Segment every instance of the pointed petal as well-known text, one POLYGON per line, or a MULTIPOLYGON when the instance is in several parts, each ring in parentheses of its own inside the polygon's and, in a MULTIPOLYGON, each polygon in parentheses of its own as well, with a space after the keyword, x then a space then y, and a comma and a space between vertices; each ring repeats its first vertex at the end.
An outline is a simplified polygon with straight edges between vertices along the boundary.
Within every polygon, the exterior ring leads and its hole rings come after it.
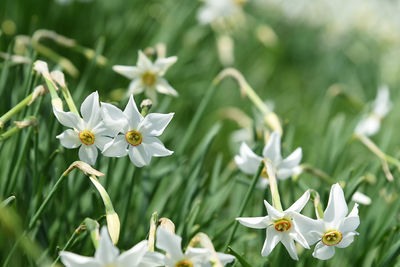
POLYGON ((139 264, 142 260, 148 249, 147 243, 147 239, 139 243, 127 251, 126 251, 119 256, 118 260, 118 264, 121 266, 138 266, 139 264))
POLYGON ((148 267, 161 266, 165 265, 165 256, 162 254, 157 252, 153 252, 147 251, 142 260, 139 266, 140 267, 148 267))
POLYGON ((292 231, 288 233, 289 237, 296 241, 297 242, 302 246, 307 249, 310 249, 309 245, 303 234, 295 227, 294 227, 292 231))
POLYGON ((266 239, 263 246, 261 254, 263 257, 267 257, 272 251, 275 247, 281 240, 282 235, 276 231, 273 227, 269 227, 267 230, 267 234, 266 239))
POLYGON ((270 136, 270 138, 267 143, 263 150, 263 157, 266 158, 270 159, 273 163, 277 163, 281 161, 281 139, 280 135, 278 131, 274 131, 270 136))
POLYGON ((134 165, 138 167, 142 167, 149 164, 151 160, 151 155, 148 154, 146 150, 145 152, 143 145, 140 145, 136 146, 129 146, 129 152, 128 152, 130 160, 134 163, 134 165))
POLYGON ((302 149, 300 148, 298 148, 293 152, 278 165, 278 169, 292 169, 298 166, 301 161, 302 157, 302 149))
POLYGON ((163 114, 159 113, 151 113, 146 116, 140 124, 139 127, 139 131, 143 132, 145 134, 153 136, 160 136, 163 132, 169 123, 172 119, 174 115, 174 113, 163 114))
POLYGON ((168 156, 173 154, 173 151, 171 151, 165 148, 164 144, 156 137, 150 136, 143 136, 143 142, 142 144, 151 156, 160 157, 168 156))
POLYGON ((69 149, 75 148, 81 145, 82 143, 79 138, 79 134, 77 131, 70 129, 69 129, 55 137, 58 138, 60 141, 61 145, 67 148, 71 148, 69 149))
POLYGON ((81 126, 80 118, 74 113, 72 112, 66 112, 56 109, 58 108, 53 107, 53 112, 58 121, 63 125, 67 127, 74 128, 78 130, 82 130, 80 126, 81 126))
POLYGON ((134 79, 140 76, 140 72, 138 68, 135 66, 134 66, 115 65, 112 68, 114 71, 130 79, 134 79))
POLYGON ((95 144, 97 148, 101 151, 103 150, 106 144, 111 142, 114 140, 110 137, 105 136, 101 136, 97 135, 95 139, 94 146, 95 144))
POLYGON ((298 257, 295 244, 293 239, 289 237, 290 236, 286 234, 282 234, 282 238, 281 241, 282 243, 285 247, 289 254, 292 259, 297 260, 298 260, 298 257))
POLYGON ((178 260, 182 258, 183 254, 181 248, 181 244, 182 238, 177 235, 170 233, 167 231, 162 227, 158 227, 156 237, 157 237, 156 242, 156 247, 166 252, 172 256, 170 257, 174 260, 178 260))
POLYGON ((346 234, 343 237, 343 238, 340 243, 336 245, 339 248, 345 248, 349 246, 354 240, 354 236, 357 234, 354 232, 350 232, 346 234))
POLYGON ((188 247, 185 253, 185 257, 193 260, 194 261, 202 262, 203 263, 209 260, 212 255, 211 253, 208 249, 202 248, 198 248, 188 247))
POLYGON ((177 97, 179 95, 178 93, 165 79, 161 78, 158 81, 158 82, 155 87, 158 92, 163 94, 170 95, 177 97))
POLYGON ((98 154, 98 153, 97 149, 95 145, 86 145, 82 144, 79 150, 79 159, 89 164, 90 165, 94 165, 96 161, 98 154))
POLYGON ((278 168, 277 173, 277 177, 279 180, 283 180, 291 177, 295 174, 299 174, 303 171, 302 170, 300 166, 296 166, 296 167, 290 169, 278 168))
POLYGON ((321 260, 325 260, 329 259, 334 256, 335 252, 335 250, 334 246, 327 246, 325 245, 321 242, 319 242, 315 247, 313 254, 312 253, 313 257, 317 258, 321 260))
POLYGON ((144 91, 145 85, 144 86, 140 78, 139 78, 131 81, 129 85, 128 90, 129 95, 133 94, 134 95, 142 93, 144 91))
POLYGON ((321 220, 315 220, 298 213, 293 213, 292 216, 294 225, 298 230, 304 237, 309 245, 312 245, 321 240, 325 230, 324 222, 321 220))
POLYGON ((223 266, 235 260, 236 258, 233 256, 229 254, 226 254, 218 252, 216 253, 219 260, 223 266))
POLYGON ((122 157, 127 155, 128 153, 128 148, 127 150, 128 143, 127 143, 124 135, 118 135, 110 142, 106 144, 105 145, 103 151, 102 149, 102 153, 104 156, 111 157, 122 157))
POLYGON ((175 64, 178 58, 176 56, 172 56, 172 57, 157 59, 154 64, 156 68, 161 76, 164 75, 168 68, 174 64, 175 64))
POLYGON ((140 49, 138 53, 138 57, 137 66, 141 69, 148 69, 152 68, 153 64, 143 52, 140 49))
POLYGON ((115 262, 119 254, 119 250, 114 246, 112 242, 108 232, 107 227, 103 226, 101 230, 99 244, 95 254, 95 259, 99 260, 102 263, 110 263, 115 262))
POLYGON ((127 105, 123 113, 124 113, 128 120, 130 129, 129 130, 139 129, 138 128, 139 124, 143 119, 143 117, 138 110, 136 104, 132 95, 129 98, 128 104, 127 105))
POLYGON ((284 213, 279 211, 272 206, 265 200, 264 199, 264 203, 266 207, 268 215, 269 216, 271 220, 279 219, 284 217, 284 213))
POLYGON ((378 92, 375 100, 373 106, 373 113, 377 115, 382 118, 385 117, 390 110, 392 106, 390 99, 390 92, 388 87, 386 86, 381 86, 378 90, 378 92))
POLYGON ((360 220, 358 214, 358 204, 356 203, 353 208, 349 215, 344 219, 341 225, 340 227, 339 225, 339 231, 343 233, 351 232, 355 231, 358 227, 360 223, 360 220))
POLYGON ((234 157, 234 159, 240 170, 247 174, 254 175, 257 171, 260 164, 262 160, 262 158, 257 155, 248 147, 246 143, 243 142, 240 147, 239 154, 234 157))
POLYGON ((101 120, 101 116, 99 100, 99 96, 97 92, 98 91, 91 93, 83 102, 80 109, 83 119, 87 123, 90 128, 94 128, 100 121, 101 120))
POLYGON ((243 225, 250 228, 258 229, 262 229, 267 228, 270 223, 270 220, 268 216, 264 216, 266 217, 240 217, 235 219, 238 221, 243 225))
POLYGON ((344 194, 342 189, 338 183, 337 183, 333 185, 332 185, 329 198, 327 207, 324 213, 324 221, 327 222, 333 226, 339 227, 339 223, 344 219, 348 211, 348 208, 345 199, 344 194))
POLYGON ((99 267, 102 265, 93 258, 91 257, 87 257, 72 253, 64 251, 60 251, 61 262, 67 267, 99 267))
POLYGON ((128 119, 127 117, 120 109, 113 105, 108 103, 103 103, 102 101, 101 108, 101 113, 103 121, 103 122, 107 128, 108 127, 114 134, 115 135, 120 132, 124 132, 129 130, 128 127, 128 119))
POLYGON ((376 134, 379 131, 381 124, 380 120, 377 116, 371 115, 370 116, 362 118, 355 128, 355 133, 359 134, 360 135, 372 136, 376 134))
POLYGON ((292 212, 301 212, 301 211, 307 203, 310 197, 310 192, 308 189, 295 203, 291 205, 289 209, 288 209, 285 211, 292 212))

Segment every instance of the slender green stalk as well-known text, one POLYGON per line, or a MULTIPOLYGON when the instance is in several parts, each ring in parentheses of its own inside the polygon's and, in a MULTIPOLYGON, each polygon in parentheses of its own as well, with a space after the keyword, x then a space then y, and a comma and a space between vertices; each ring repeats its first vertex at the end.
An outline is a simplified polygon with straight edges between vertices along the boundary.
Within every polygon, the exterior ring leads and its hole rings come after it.
MULTIPOLYGON (((251 184, 245 196, 243 201, 238 214, 236 217, 237 218, 242 216, 247 205, 254 190, 260 175, 264 167, 264 162, 261 162, 261 163, 256 173, 253 177, 251 184)), ((230 235, 229 236, 224 248, 225 253, 227 251, 228 247, 233 239, 239 224, 239 222, 235 220, 234 225, 234 226, 230 235)))
POLYGON ((62 86, 61 89, 62 93, 67 104, 71 112, 72 112, 80 116, 73 99, 69 90, 66 86, 62 86))
POLYGON ((6 113, 0 117, 0 129, 4 127, 4 125, 7 121, 11 119, 11 117, 18 113, 19 112, 24 108, 26 107, 28 103, 32 100, 33 94, 34 93, 31 93, 15 106, 10 110, 6 113))
POLYGON ((324 218, 324 214, 321 202, 320 201, 320 197, 318 192, 314 190, 310 190, 310 198, 313 202, 316 216, 318 219, 322 219, 324 218))
POLYGON ((1 134, 0 135, 0 141, 3 141, 17 133, 22 129, 16 126, 15 126, 5 132, 1 134))
POLYGON ((277 210, 282 211, 283 211, 282 204, 281 204, 279 192, 277 184, 276 175, 276 171, 272 164, 270 160, 266 159, 265 161, 264 159, 265 166, 270 184, 269 186, 271 191, 272 201, 273 205, 277 210))

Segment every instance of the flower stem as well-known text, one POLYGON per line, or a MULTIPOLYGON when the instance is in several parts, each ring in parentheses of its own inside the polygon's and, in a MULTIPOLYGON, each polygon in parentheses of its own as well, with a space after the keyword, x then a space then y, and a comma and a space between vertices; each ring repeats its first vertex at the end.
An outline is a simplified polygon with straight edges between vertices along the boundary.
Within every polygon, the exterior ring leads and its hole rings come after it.
POLYGON ((26 107, 31 100, 32 100, 33 94, 34 93, 31 93, 15 106, 10 110, 6 113, 0 117, 0 129, 3 128, 5 123, 13 116, 19 112, 25 107, 26 107))
POLYGON ((76 106, 69 90, 66 86, 62 86, 61 89, 62 93, 67 104, 70 110, 70 111, 74 113, 80 117, 78 110, 76 107, 76 106))
MULTIPOLYGON (((242 216, 252 194, 255 188, 257 182, 262 171, 264 167, 264 162, 261 162, 261 163, 256 173, 253 177, 252 181, 242 203, 242 205, 236 218, 242 216)), ((234 226, 230 235, 225 245, 224 250, 226 252, 228 248, 228 247, 233 239, 236 231, 238 227, 239 223, 238 221, 234 221, 234 226)))
POLYGON ((322 206, 320 201, 320 197, 318 192, 314 190, 310 190, 310 199, 313 201, 314 205, 315 212, 317 219, 322 219, 324 218, 324 214, 322 206))
POLYGON ((270 160, 266 159, 267 160, 264 160, 265 167, 267 171, 268 177, 270 183, 270 187, 272 199, 273 206, 278 210, 281 211, 283 211, 282 205, 280 199, 280 197, 277 184, 276 175, 276 171, 272 164, 270 160))

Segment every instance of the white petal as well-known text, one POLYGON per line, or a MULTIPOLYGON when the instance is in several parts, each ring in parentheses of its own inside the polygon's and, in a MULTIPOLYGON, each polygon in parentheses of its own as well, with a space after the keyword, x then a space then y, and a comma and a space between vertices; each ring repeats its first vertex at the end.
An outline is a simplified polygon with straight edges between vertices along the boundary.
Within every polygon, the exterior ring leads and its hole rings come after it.
POLYGON ((103 226, 101 230, 99 244, 95 254, 95 259, 99 260, 101 263, 105 263, 106 264, 115 262, 119 254, 119 250, 114 246, 112 242, 108 232, 107 227, 103 226))
POLYGON ((88 145, 82 144, 79 150, 79 159, 89 164, 90 165, 94 165, 96 161, 98 154, 97 147, 94 145, 88 145))
POLYGON ((344 219, 341 226, 339 226, 339 231, 343 233, 355 231, 358 227, 360 223, 360 220, 358 214, 358 204, 356 203, 353 208, 349 215, 344 219))
POLYGON ((101 113, 105 126, 111 129, 111 130, 114 134, 115 135, 120 132, 124 132, 128 130, 128 119, 126 116, 120 109, 113 105, 108 103, 103 103, 102 101, 101 109, 101 113))
POLYGON ((298 148, 293 152, 286 158, 280 163, 278 165, 278 170, 282 168, 283 169, 292 169, 298 166, 301 161, 302 157, 302 149, 300 148, 298 148))
POLYGON ((295 224, 294 223, 292 231, 288 233, 289 237, 296 241, 297 242, 302 246, 307 249, 310 249, 309 245, 303 234, 297 228, 295 224))
POLYGON ((263 257, 267 257, 272 251, 275 247, 281 240, 282 235, 276 231, 274 227, 269 227, 267 230, 267 234, 266 239, 263 246, 261 254, 263 257))
POLYGON ((119 256, 118 261, 119 266, 137 266, 142 260, 148 249, 147 240, 146 240, 139 243, 127 251, 126 251, 119 256))
POLYGON ((161 78, 160 78, 155 86, 157 91, 160 93, 168 95, 171 95, 176 97, 179 95, 178 93, 165 79, 161 78))
POLYGON ((291 211, 299 213, 304 207, 307 203, 310 197, 310 192, 308 189, 295 203, 291 205, 289 209, 285 210, 289 212, 291 211))
POLYGON ((143 117, 138 110, 136 104, 132 95, 129 98, 128 104, 127 104, 125 109, 123 113, 124 113, 128 120, 130 129, 128 130, 133 130, 138 129, 139 124, 143 119, 143 117))
POLYGON ((268 216, 264 216, 266 217, 240 217, 235 219, 238 221, 243 225, 250 228, 258 229, 262 229, 267 228, 270 223, 270 220, 268 216))
POLYGON ((128 150, 129 157, 132 162, 135 166, 140 167, 142 167, 149 164, 151 160, 151 155, 145 150, 144 149, 143 145, 139 145, 137 146, 129 146, 129 152, 128 150))
POLYGON ((345 217, 347 215, 348 209, 342 188, 340 186, 337 182, 336 184, 332 185, 328 202, 327 208, 325 209, 324 216, 324 221, 327 222, 333 226, 339 227, 339 225, 338 225, 345 217))
POLYGON ((295 244, 293 239, 288 236, 290 235, 282 234, 282 238, 281 241, 285 247, 289 254, 292 259, 297 260, 298 260, 298 257, 295 244))
POLYGON ((140 77, 131 81, 129 85, 128 90, 129 95, 133 94, 134 95, 139 94, 143 92, 145 87, 142 82, 140 77))
POLYGON ((391 109, 392 105, 390 101, 390 92, 388 87, 386 86, 381 86, 378 90, 378 91, 373 107, 373 113, 382 118, 386 116, 386 115, 389 111, 391 109))
POLYGON ((81 120, 75 113, 71 112, 66 112, 56 109, 58 108, 53 107, 53 112, 56 117, 61 124, 68 127, 77 129, 78 130, 82 130, 80 126, 83 124, 79 121, 81 120))
POLYGON ((176 56, 172 56, 172 57, 157 59, 154 64, 156 68, 161 76, 164 75, 168 68, 174 64, 175 64, 178 58, 176 56))
POLYGON ((281 161, 281 141, 280 134, 277 130, 271 133, 271 134, 267 144, 266 145, 263 150, 263 157, 266 158, 270 159, 273 163, 277 163, 281 161))
POLYGON ((335 246, 327 246, 325 245, 321 242, 319 242, 315 247, 313 254, 312 253, 313 257, 317 258, 321 260, 325 260, 329 259, 334 256, 335 252, 335 246))
POLYGON ((357 202, 359 204, 366 205, 370 205, 371 203, 371 198, 364 194, 358 191, 357 191, 353 194, 352 199, 352 201, 357 202))
POLYGON ((357 234, 355 232, 352 232, 345 234, 342 239, 340 243, 336 245, 339 248, 345 248, 349 246, 354 240, 354 236, 357 234))
POLYGON ((321 240, 325 230, 325 228, 324 224, 322 220, 314 220, 301 214, 297 213, 292 213, 293 221, 293 223, 298 230, 304 237, 309 245, 312 245, 321 240))
POLYGON ((124 135, 119 135, 114 138, 114 140, 106 144, 103 149, 102 152, 103 155, 109 157, 122 157, 127 155, 128 154, 128 150, 127 148, 128 144, 126 140, 124 135))
POLYGON ((160 157, 168 156, 173 154, 173 151, 171 151, 165 148, 164 144, 156 137, 150 136, 143 136, 143 141, 142 145, 143 145, 145 149, 151 156, 160 157))
POLYGON ((235 260, 236 258, 233 256, 229 254, 226 254, 218 252, 216 253, 219 260, 223 266, 235 260))
POLYGON ((356 127, 355 132, 356 133, 360 135, 372 136, 376 134, 379 130, 381 125, 380 118, 372 114, 373 115, 371 115, 360 120, 356 127))
POLYGON ((113 139, 111 137, 103 136, 96 135, 96 136, 95 140, 94 145, 96 145, 96 147, 98 147, 100 151, 102 151, 107 143, 109 143, 113 141, 113 139))
POLYGON ((146 267, 163 266, 165 263, 165 256, 162 254, 157 252, 153 252, 147 251, 142 260, 139 266, 140 267, 146 267))
POLYGON ((144 132, 142 133, 154 136, 160 136, 163 132, 169 123, 172 119, 174 115, 174 113, 163 114, 159 113, 151 113, 146 116, 139 126, 139 131, 144 132))
POLYGON ((79 138, 79 133, 75 130, 69 129, 55 137, 58 138, 60 141, 61 145, 67 148, 75 148, 82 144, 82 143, 79 138))
POLYGON ((99 100, 99 96, 97 92, 97 91, 89 95, 83 102, 80 110, 84 121, 87 122, 88 126, 91 128, 95 127, 100 121, 101 120, 101 116, 99 100))
POLYGON ((139 53, 138 57, 137 66, 142 69, 151 69, 153 65, 153 64, 144 53, 140 50, 139 49, 138 55, 139 53))
POLYGON ((99 267, 102 265, 101 264, 91 257, 87 257, 68 252, 64 251, 61 251, 60 254, 61 260, 63 264, 67 267, 99 267))
POLYGON ((156 247, 170 254, 172 259, 174 260, 178 260, 182 258, 183 254, 181 248, 181 244, 182 238, 177 235, 170 233, 167 231, 162 227, 158 227, 156 237, 157 237, 156 242, 156 247))
POLYGON ((130 79, 132 79, 137 78, 140 74, 140 72, 138 68, 134 66, 115 65, 114 65, 112 68, 114 71, 130 79))
POLYGON ((208 249, 202 248, 198 248, 188 247, 185 253, 185 257, 197 262, 202 263, 209 261, 212 255, 210 251, 208 249))
POLYGON ((240 154, 236 156, 235 157, 234 159, 240 170, 248 174, 252 175, 256 174, 257 171, 260 164, 262 160, 262 158, 258 156, 248 147, 246 143, 242 143, 240 147, 240 154))
POLYGON ((268 215, 271 219, 272 220, 279 219, 284 217, 284 213, 279 211, 272 206, 265 200, 264 199, 264 203, 266 207, 268 215))

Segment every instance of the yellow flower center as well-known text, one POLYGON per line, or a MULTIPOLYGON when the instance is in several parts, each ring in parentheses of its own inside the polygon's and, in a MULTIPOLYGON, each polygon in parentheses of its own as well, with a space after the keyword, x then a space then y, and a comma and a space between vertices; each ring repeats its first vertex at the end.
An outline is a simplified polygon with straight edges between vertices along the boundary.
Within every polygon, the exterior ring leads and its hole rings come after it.
POLYGON ((282 232, 288 231, 291 227, 291 223, 290 220, 283 218, 278 220, 277 219, 274 223, 274 226, 277 231, 282 232))
POLYGON ((152 86, 156 81, 156 75, 152 72, 147 72, 142 75, 142 83, 147 86, 152 86))
POLYGON ((126 140, 130 145, 135 146, 140 145, 142 142, 142 137, 141 133, 135 130, 130 130, 132 131, 128 131, 125 135, 126 140))
POLYGON ((329 231, 324 234, 322 238, 322 242, 326 245, 329 246, 336 245, 340 243, 343 237, 341 232, 340 232, 336 230, 332 230, 334 231, 329 231))
POLYGON ((82 143, 86 145, 91 145, 93 144, 95 140, 95 136, 94 135, 91 131, 87 130, 84 130, 79 133, 79 137, 82 143))
POLYGON ((194 266, 192 262, 188 260, 182 260, 178 262, 175 265, 175 267, 192 267, 194 266))

